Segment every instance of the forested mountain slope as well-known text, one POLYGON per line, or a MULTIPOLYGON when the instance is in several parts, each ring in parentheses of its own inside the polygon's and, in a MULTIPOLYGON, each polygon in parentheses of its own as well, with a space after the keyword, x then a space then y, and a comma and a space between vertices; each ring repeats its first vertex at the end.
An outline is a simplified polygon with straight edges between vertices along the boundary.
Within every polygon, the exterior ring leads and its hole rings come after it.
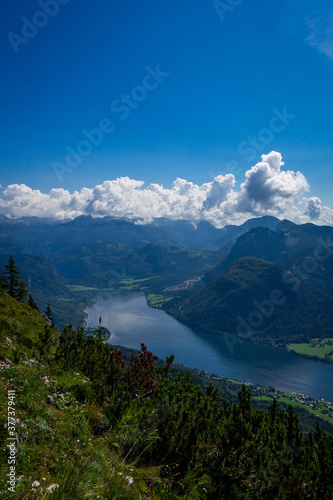
POLYGON ((308 224, 299 226, 284 220, 273 232, 267 228, 256 228, 239 237, 233 245, 227 256, 205 274, 199 286, 183 295, 179 295, 164 306, 171 314, 192 326, 216 333, 228 332, 248 339, 254 342, 286 344, 293 342, 307 342, 313 338, 333 337, 333 228, 308 224))

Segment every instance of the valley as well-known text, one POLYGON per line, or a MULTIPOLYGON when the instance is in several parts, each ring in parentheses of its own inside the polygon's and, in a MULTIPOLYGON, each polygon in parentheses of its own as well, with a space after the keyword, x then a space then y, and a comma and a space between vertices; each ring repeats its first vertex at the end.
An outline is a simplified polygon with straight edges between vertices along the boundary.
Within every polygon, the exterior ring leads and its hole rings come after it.
POLYGON ((69 221, 51 221, 35 218, 9 219, 3 218, 0 222, 0 266, 3 266, 12 252, 33 295, 42 311, 50 303, 57 327, 62 328, 68 319, 75 325, 83 324, 85 317, 84 309, 95 302, 100 294, 112 290, 140 291, 144 293, 150 306, 161 309, 190 327, 218 335, 230 335, 256 344, 275 346, 328 362, 333 360, 326 347, 324 353, 316 347, 305 347, 315 338, 320 342, 333 336, 333 288, 332 284, 333 258, 333 228, 311 224, 298 225, 271 217, 252 218, 240 226, 229 226, 219 229, 204 221, 196 225, 185 220, 173 221, 161 218, 147 224, 135 220, 106 217, 94 219, 89 216, 81 216, 69 221))

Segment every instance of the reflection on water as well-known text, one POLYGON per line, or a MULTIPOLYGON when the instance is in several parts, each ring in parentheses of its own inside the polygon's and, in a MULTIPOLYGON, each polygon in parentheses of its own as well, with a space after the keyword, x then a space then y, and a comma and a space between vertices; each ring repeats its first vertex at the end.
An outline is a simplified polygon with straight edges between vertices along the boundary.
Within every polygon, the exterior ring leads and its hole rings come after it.
POLYGON ((144 342, 152 352, 162 358, 173 353, 176 358, 176 362, 230 378, 274 387, 289 392, 295 391, 307 394, 314 397, 323 397, 329 400, 333 400, 333 391, 332 384, 333 366, 305 359, 279 349, 254 345, 248 342, 235 343, 230 350, 230 341, 226 343, 225 337, 192 330, 160 310, 148 307, 144 294, 114 291, 98 298, 97 303, 86 310, 88 316, 87 327, 97 327, 100 315, 102 319, 102 324, 112 332, 111 343, 117 344, 136 349, 140 349, 140 343, 144 342))

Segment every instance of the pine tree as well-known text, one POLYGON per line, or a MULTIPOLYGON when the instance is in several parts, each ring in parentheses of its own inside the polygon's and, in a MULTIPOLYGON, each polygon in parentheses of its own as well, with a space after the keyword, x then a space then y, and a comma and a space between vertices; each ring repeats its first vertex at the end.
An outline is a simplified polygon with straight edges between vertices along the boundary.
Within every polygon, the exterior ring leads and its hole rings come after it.
POLYGON ((2 281, 4 288, 8 293, 12 297, 17 300, 22 301, 26 300, 27 292, 27 285, 23 280, 19 272, 18 268, 12 255, 11 255, 7 265, 5 265, 5 272, 2 281))
POLYGON ((28 294, 28 287, 27 285, 21 277, 19 280, 19 287, 17 295, 17 300, 21 302, 25 302, 27 298, 28 294))
POLYGON ((36 302, 35 301, 31 295, 32 294, 29 294, 28 301, 29 306, 38 311, 39 311, 39 309, 36 302))
POLYGON ((43 357, 47 357, 50 347, 52 343, 52 335, 49 326, 45 325, 45 327, 44 332, 39 332, 39 350, 40 358, 39 356, 40 361, 41 361, 43 357))
POLYGON ((51 322, 51 326, 54 327, 55 325, 52 312, 49 304, 48 304, 44 314, 45 314, 50 321, 51 322))
POLYGON ((0 289, 6 290, 7 292, 7 281, 3 273, 1 271, 0 276, 0 289))

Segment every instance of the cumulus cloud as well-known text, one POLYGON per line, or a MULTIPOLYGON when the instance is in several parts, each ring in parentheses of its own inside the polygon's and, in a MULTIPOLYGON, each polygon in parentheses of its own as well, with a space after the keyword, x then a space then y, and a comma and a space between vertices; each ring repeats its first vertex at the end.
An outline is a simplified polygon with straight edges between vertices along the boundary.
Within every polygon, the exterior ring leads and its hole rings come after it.
POLYGON ((324 54, 333 60, 333 11, 331 10, 327 12, 322 10, 310 16, 305 19, 305 23, 309 30, 309 34, 306 40, 309 44, 317 49, 320 53, 324 54))
POLYGON ((173 219, 186 219, 194 221, 207 220, 219 227, 229 223, 241 223, 252 216, 271 215, 301 222, 312 221, 329 224, 333 224, 333 211, 327 207, 322 207, 320 199, 315 197, 305 199, 307 205, 303 212, 300 207, 304 200, 304 195, 309 189, 308 182, 302 173, 284 169, 281 153, 273 151, 267 155, 262 155, 261 160, 245 173, 245 180, 238 191, 235 188, 236 180, 232 174, 218 175, 210 182, 198 185, 184 179, 177 178, 170 189, 156 183, 145 186, 143 181, 122 177, 115 180, 108 180, 92 189, 84 188, 73 193, 63 189, 53 189, 47 194, 22 184, 11 185, 4 189, 0 198, 0 214, 13 218, 25 216, 52 217, 60 219, 71 218, 81 215, 126 217, 148 222, 157 217, 167 217, 173 219))
POLYGON ((238 200, 237 207, 239 211, 243 211, 260 214, 265 211, 274 211, 278 214, 282 214, 286 212, 295 198, 309 190, 309 186, 307 181, 303 174, 299 172, 287 171, 281 169, 284 165, 281 154, 273 151, 267 155, 262 155, 262 161, 258 163, 245 173, 246 180, 241 186, 241 192, 238 200))
POLYGON ((311 220, 318 220, 322 212, 321 200, 317 197, 312 197, 307 200, 307 213, 309 216, 311 220))
POLYGON ((307 200, 307 209, 304 216, 308 216, 311 222, 318 224, 322 224, 333 225, 333 211, 330 207, 322 206, 322 203, 319 197, 312 197, 307 200))

